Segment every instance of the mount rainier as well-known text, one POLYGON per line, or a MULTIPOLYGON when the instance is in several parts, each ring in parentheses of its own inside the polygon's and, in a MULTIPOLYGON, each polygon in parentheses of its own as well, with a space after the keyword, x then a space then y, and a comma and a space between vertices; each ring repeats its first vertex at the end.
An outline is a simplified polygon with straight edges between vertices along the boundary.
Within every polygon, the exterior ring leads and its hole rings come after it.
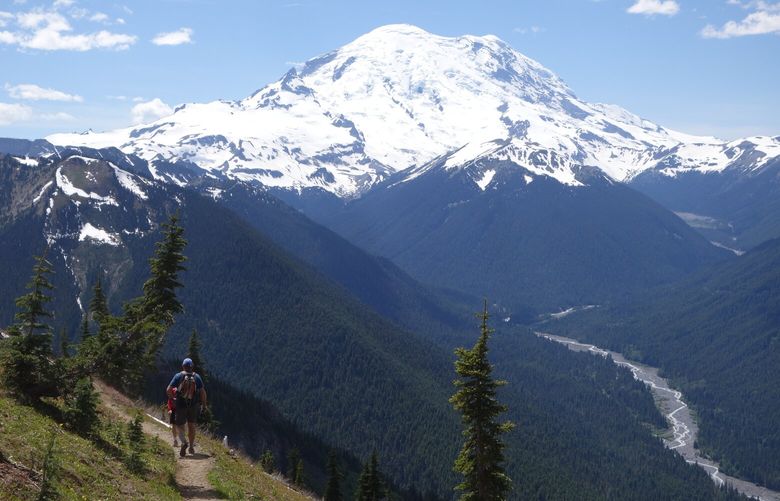
MULTIPOLYGON (((616 181, 629 181, 646 170, 673 177, 682 172, 719 172, 729 169, 757 171, 780 154, 780 137, 754 137, 730 142, 680 133, 655 124, 614 105, 593 104, 580 100, 557 75, 494 36, 439 37, 411 25, 388 25, 375 30, 334 51, 314 58, 243 100, 180 105, 173 114, 151 123, 102 133, 56 134, 46 138, 56 145, 103 147, 114 146, 147 160, 155 177, 180 184, 190 181, 192 174, 258 183, 266 187, 298 192, 314 188, 351 200, 394 174, 406 170, 411 176, 442 155, 452 154, 444 166, 452 170, 485 156, 511 160, 534 176, 547 176, 572 187, 588 183, 582 168, 595 167, 616 181)), ((483 173, 473 180, 484 189, 491 182, 483 173)))

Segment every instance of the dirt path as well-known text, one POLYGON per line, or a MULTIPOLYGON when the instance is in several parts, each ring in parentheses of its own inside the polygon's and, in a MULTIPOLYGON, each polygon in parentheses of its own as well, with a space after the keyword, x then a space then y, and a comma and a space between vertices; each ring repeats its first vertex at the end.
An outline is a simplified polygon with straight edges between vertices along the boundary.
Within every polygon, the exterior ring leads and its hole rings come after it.
MULTIPOLYGON (((182 458, 178 457, 178 448, 174 449, 171 445, 171 450, 177 461, 175 480, 178 488, 183 498, 188 500, 215 501, 221 499, 208 481, 208 474, 214 466, 214 458, 204 450, 198 450, 198 444, 196 439, 196 453, 182 458)), ((100 382, 96 382, 95 386, 101 395, 102 401, 107 407, 123 419, 127 419, 125 407, 134 407, 134 403, 125 396, 100 382)), ((172 444, 172 436, 169 425, 152 416, 147 414, 153 421, 145 420, 143 424, 144 433, 158 437, 165 444, 172 444)))

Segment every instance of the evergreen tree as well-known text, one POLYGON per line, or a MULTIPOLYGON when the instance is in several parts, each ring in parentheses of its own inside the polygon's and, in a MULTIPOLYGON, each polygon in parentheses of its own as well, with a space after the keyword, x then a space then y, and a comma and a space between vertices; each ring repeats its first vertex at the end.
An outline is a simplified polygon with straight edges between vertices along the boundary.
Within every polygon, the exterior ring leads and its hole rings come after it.
POLYGON ((338 467, 337 458, 335 452, 331 451, 329 454, 327 466, 328 477, 324 497, 324 501, 342 501, 343 497, 341 491, 341 483, 342 475, 338 467))
POLYGON ((36 256, 32 279, 26 286, 31 292, 16 299, 16 304, 18 311, 15 317, 17 321, 16 326, 21 335, 32 335, 38 333, 51 335, 51 327, 43 321, 53 315, 47 310, 45 306, 52 299, 46 292, 54 289, 47 276, 53 272, 51 263, 46 259, 47 249, 42 256, 36 256))
POLYGON ((70 356, 69 350, 70 348, 67 335, 65 327, 60 330, 59 342, 60 340, 60 353, 61 357, 66 358, 70 356))
POLYGON ((294 483, 296 471, 298 464, 300 460, 300 453, 297 448, 293 448, 288 452, 287 459, 287 478, 294 483))
POLYGON ((99 423, 99 419, 97 411, 98 397, 91 380, 87 377, 82 377, 76 384, 72 394, 67 397, 65 404, 65 419, 71 429, 83 435, 88 436, 92 435, 99 423))
POLYGON ((59 371, 58 364, 53 361, 51 328, 44 320, 52 315, 44 306, 52 299, 46 293, 54 288, 49 281, 47 275, 52 273, 52 266, 46 259, 46 251, 43 256, 35 257, 32 280, 26 285, 30 292, 16 299, 18 311, 15 317, 18 322, 8 331, 12 336, 1 361, 3 384, 19 401, 32 402, 43 396, 57 396, 60 390, 57 378, 59 371))
POLYGON ((295 470, 295 474, 293 480, 294 485, 301 487, 305 487, 304 466, 303 460, 299 459, 296 465, 295 470))
POLYGON ((205 384, 207 380, 206 376, 206 372, 200 352, 201 345, 197 331, 194 328, 189 339, 188 354, 188 358, 192 359, 196 373, 198 373, 205 384))
POLYGON ((505 499, 508 492, 511 488, 511 481, 503 469, 504 456, 503 451, 505 446, 501 439, 502 434, 512 429, 513 424, 509 422, 498 423, 496 417, 507 410, 506 406, 499 403, 496 397, 497 388, 507 383, 492 379, 492 367, 487 358, 488 349, 487 343, 492 330, 488 326, 487 300, 485 302, 483 312, 477 316, 481 319, 481 334, 473 349, 460 348, 456 350, 457 359, 455 363, 456 372, 459 377, 454 383, 458 389, 449 401, 461 412, 464 426, 465 442, 455 462, 454 469, 466 478, 455 489, 462 491, 460 501, 496 501, 505 499))
POLYGON ((168 328, 172 325, 175 314, 181 312, 183 308, 176 295, 176 289, 182 286, 179 280, 179 273, 185 269, 182 264, 186 259, 182 252, 187 242, 183 238, 183 228, 179 226, 177 216, 171 216, 169 222, 163 224, 163 239, 157 243, 154 257, 150 259, 150 278, 143 284, 143 295, 124 304, 124 315, 111 324, 112 336, 120 338, 118 358, 107 358, 112 364, 109 369, 115 369, 121 377, 120 381, 124 390, 133 393, 140 392, 145 372, 153 367, 168 328), (113 360, 120 360, 119 364, 113 360))
POLYGON ((87 314, 84 314, 82 320, 80 332, 81 334, 81 342, 84 342, 87 338, 91 337, 91 332, 90 332, 88 316, 87 314))
POLYGON ((93 297, 89 305, 89 311, 96 322, 101 323, 104 319, 110 315, 106 298, 102 290, 101 280, 98 279, 93 289, 93 297))
POLYGON ((155 256, 150 259, 151 276, 143 285, 143 297, 140 305, 142 318, 152 317, 155 321, 168 326, 172 323, 175 315, 184 310, 176 295, 176 289, 183 287, 178 278, 181 271, 187 270, 182 264, 187 258, 182 254, 187 242, 183 237, 184 229, 178 224, 178 215, 172 215, 168 222, 163 224, 163 240, 156 244, 155 256))
POLYGON ((59 475, 59 461, 56 455, 56 437, 57 429, 53 428, 47 445, 46 454, 44 458, 43 468, 40 491, 36 501, 54 501, 61 498, 55 486, 56 479, 59 475))
POLYGON ((378 457, 375 450, 364 466, 358 481, 358 489, 356 496, 356 501, 377 501, 382 499, 386 499, 386 490, 379 471, 378 464, 378 457))
POLYGON ((270 474, 275 471, 275 460, 272 450, 266 450, 260 459, 260 464, 262 468, 265 472, 270 474))
POLYGON ((143 418, 140 410, 128 425, 127 438, 130 449, 130 453, 127 459, 127 466, 129 470, 135 473, 142 473, 145 468, 142 456, 144 445, 142 426, 143 418))
POLYGON ((132 421, 131 420, 128 424, 127 436, 129 444, 136 444, 143 445, 143 428, 142 430, 143 417, 140 411, 137 411, 132 421))

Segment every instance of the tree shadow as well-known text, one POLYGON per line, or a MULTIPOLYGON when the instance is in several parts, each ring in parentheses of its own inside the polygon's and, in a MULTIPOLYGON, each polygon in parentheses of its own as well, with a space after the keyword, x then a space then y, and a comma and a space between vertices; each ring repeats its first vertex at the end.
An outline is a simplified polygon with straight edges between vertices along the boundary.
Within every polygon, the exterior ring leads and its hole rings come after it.
POLYGON ((217 490, 211 487, 205 487, 185 485, 179 485, 179 492, 184 499, 222 499, 223 497, 217 490))

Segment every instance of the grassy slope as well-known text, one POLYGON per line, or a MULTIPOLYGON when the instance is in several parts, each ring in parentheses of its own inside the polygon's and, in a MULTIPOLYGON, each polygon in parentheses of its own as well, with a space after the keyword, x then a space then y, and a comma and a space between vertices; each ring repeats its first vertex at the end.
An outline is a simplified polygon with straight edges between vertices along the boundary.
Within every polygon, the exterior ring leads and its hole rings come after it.
MULTIPOLYGON (((37 498, 45 450, 52 432, 56 435, 56 458, 60 468, 55 487, 62 500, 115 499, 181 500, 175 485, 175 473, 176 461, 173 450, 167 443, 147 434, 144 458, 147 468, 143 475, 129 474, 122 459, 130 452, 126 442, 118 444, 115 438, 118 432, 124 433, 126 420, 120 419, 106 408, 102 409, 103 418, 99 440, 91 441, 65 430, 53 418, 30 407, 26 407, 3 395, 0 399, 0 500, 32 500, 37 498)), ((199 441, 202 447, 215 455, 215 466, 208 477, 217 492, 226 499, 270 499, 288 501, 306 500, 310 497, 287 486, 282 479, 267 474, 242 456, 229 454, 214 438, 202 436, 199 441)))
MULTIPOLYGON (((168 446, 149 437, 144 459, 148 467, 144 475, 129 474, 121 458, 130 452, 126 443, 118 445, 114 438, 118 431, 125 432, 126 428, 112 421, 101 426, 99 444, 66 431, 52 418, 29 407, 20 405, 5 396, 0 396, 0 451, 4 458, 0 459, 0 465, 7 459, 40 473, 49 437, 53 430, 56 436, 56 457, 59 463, 59 476, 56 487, 61 499, 69 500, 98 499, 139 499, 170 500, 181 499, 174 486, 174 463, 168 446)), ((39 480, 36 475, 32 483, 26 482, 21 485, 4 481, 7 477, 0 477, 0 499, 25 500, 37 498, 39 480)))

